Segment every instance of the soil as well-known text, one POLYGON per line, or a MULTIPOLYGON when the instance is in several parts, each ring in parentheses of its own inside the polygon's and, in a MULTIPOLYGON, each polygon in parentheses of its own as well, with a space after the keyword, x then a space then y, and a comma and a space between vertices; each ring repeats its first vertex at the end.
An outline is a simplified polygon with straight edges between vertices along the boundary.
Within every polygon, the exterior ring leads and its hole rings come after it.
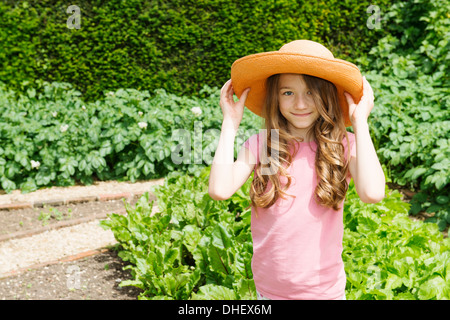
MULTIPOLYGON (((53 199, 66 199, 83 196, 95 197, 126 192, 133 194, 133 198, 104 201, 93 201, 10 210, 0 209, 0 300, 136 300, 141 290, 134 287, 119 287, 120 282, 131 278, 130 272, 122 269, 127 265, 117 255, 114 238, 109 230, 105 231, 97 225, 99 221, 106 218, 107 214, 114 213, 126 214, 124 201, 133 207, 143 193, 148 191, 150 201, 157 199, 150 191, 150 186, 163 183, 163 179, 138 183, 98 182, 92 186, 53 187, 22 195, 19 190, 9 194, 0 194, 0 204, 10 204, 33 201, 42 202, 53 199), (17 268, 11 272, 1 272, 11 270, 16 259, 27 267, 17 268), (60 250, 66 256, 53 259, 51 252, 60 250), (78 244, 79 238, 89 244, 78 244), (35 255, 41 259, 36 260, 35 255), (109 243, 104 247, 103 243, 109 243)), ((154 210, 158 206, 155 201, 154 210)))
MULTIPOLYGON (((6 237, 9 234, 32 230, 41 229, 46 226, 51 227, 56 224, 64 224, 61 222, 72 220, 77 220, 85 218, 87 220, 91 217, 98 216, 102 213, 111 213, 125 209, 124 205, 122 200, 110 200, 112 201, 99 202, 99 201, 55 206, 46 205, 40 208, 31 208, 11 210, 0 210, 0 236, 6 237)), ((139 199, 133 198, 132 201, 128 201, 133 207, 139 199)))
POLYGON ((115 251, 110 249, 105 252, 98 254, 79 260, 50 265, 28 271, 19 275, 0 279, 0 299, 5 300, 136 300, 141 290, 134 287, 119 287, 120 282, 131 278, 130 274, 128 270, 123 270, 125 264, 117 255, 115 251))

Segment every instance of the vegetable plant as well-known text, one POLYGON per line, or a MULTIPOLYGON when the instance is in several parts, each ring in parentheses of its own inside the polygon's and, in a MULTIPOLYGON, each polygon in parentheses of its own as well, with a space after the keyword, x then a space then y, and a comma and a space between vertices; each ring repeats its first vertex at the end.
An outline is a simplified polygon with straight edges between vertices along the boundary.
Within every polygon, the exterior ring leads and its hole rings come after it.
MULTIPOLYGON (((230 211, 229 207, 237 198, 221 202, 212 200, 207 193, 208 170, 202 170, 197 178, 175 172, 169 174, 163 186, 154 190, 158 198, 158 207, 160 212, 152 216, 153 201, 149 203, 147 193, 140 199, 135 208, 127 207, 127 217, 113 213, 108 220, 101 221, 102 226, 111 229, 120 244, 119 256, 124 260, 132 263, 126 268, 131 269, 134 279, 125 281, 120 285, 133 285, 143 290, 140 299, 251 299, 256 298, 251 266, 252 244, 249 229, 250 209, 230 211)), ((248 182, 243 188, 249 188, 248 182)))
MULTIPOLYGON (((207 193, 209 166, 193 175, 176 172, 169 174, 163 186, 154 186, 153 191, 157 197, 159 213, 150 215, 154 202, 148 202, 148 193, 142 197, 134 208, 126 204, 127 216, 113 214, 101 222, 103 227, 112 231, 120 244, 117 248, 122 259, 130 263, 126 268, 131 270, 133 279, 122 282, 122 286, 135 286, 143 290, 139 299, 256 299, 256 294, 251 269, 252 245, 250 226, 250 201, 247 197, 252 177, 230 199, 223 201, 212 200, 207 193)), ((344 208, 344 220, 345 224, 343 257, 347 276, 346 294, 348 299, 450 299, 450 241, 439 232, 437 225, 413 220, 408 216, 410 204, 403 202, 398 191, 386 190, 387 196, 380 204, 364 204, 360 200, 351 181, 344 208)))

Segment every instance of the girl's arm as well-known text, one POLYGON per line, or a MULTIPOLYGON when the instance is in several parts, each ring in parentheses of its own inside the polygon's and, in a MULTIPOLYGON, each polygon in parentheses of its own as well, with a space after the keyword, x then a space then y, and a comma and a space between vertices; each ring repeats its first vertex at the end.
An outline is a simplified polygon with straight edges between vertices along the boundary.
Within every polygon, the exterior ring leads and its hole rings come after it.
POLYGON ((363 202, 368 203, 376 203, 382 200, 385 195, 385 176, 378 158, 372 141, 370 135, 367 119, 374 105, 374 98, 372 88, 364 76, 363 81, 363 96, 357 106, 350 95, 345 93, 349 106, 349 113, 355 135, 356 151, 356 157, 351 158, 349 166, 349 170, 353 178, 357 192, 363 202))
POLYGON ((240 150, 237 160, 234 162, 234 142, 237 131, 243 116, 244 104, 249 90, 244 91, 239 102, 234 102, 233 97, 233 90, 230 79, 223 87, 221 91, 220 105, 224 116, 218 145, 211 168, 209 180, 209 195, 215 200, 225 200, 232 196, 248 179, 255 166, 255 159, 252 153, 244 147, 240 150))

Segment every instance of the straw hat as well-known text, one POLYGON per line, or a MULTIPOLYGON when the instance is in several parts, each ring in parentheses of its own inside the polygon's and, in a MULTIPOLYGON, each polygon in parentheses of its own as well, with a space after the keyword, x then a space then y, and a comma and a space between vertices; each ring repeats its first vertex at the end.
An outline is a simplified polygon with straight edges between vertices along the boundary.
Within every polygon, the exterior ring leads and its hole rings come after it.
POLYGON ((333 83, 337 89, 340 105, 343 112, 346 127, 351 126, 351 122, 349 117, 348 104, 343 91, 350 93, 356 103, 360 102, 363 92, 363 81, 360 71, 356 65, 346 61, 334 58, 333 54, 324 46, 316 42, 308 40, 297 40, 286 44, 277 51, 259 53, 243 57, 235 61, 231 68, 231 78, 234 91, 239 99, 245 89, 249 87, 251 88, 245 104, 252 112, 260 116, 263 107, 266 92, 265 87, 265 80, 272 75, 282 73, 289 73, 306 74, 325 79, 333 83))

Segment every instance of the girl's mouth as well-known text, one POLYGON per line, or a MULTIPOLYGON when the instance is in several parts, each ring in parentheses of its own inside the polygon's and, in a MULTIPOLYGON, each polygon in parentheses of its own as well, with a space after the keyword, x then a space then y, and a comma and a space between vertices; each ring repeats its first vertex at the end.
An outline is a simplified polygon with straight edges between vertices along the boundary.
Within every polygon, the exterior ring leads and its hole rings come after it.
POLYGON ((312 112, 308 113, 300 114, 291 113, 295 116, 300 117, 305 117, 309 116, 312 112))

